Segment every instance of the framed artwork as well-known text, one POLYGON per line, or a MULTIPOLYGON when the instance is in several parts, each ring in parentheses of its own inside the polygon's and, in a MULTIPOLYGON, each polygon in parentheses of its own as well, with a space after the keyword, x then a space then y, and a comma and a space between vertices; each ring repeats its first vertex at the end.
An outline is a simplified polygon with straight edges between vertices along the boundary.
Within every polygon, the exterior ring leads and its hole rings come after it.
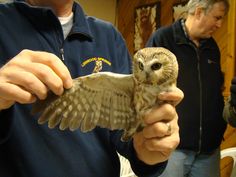
POLYGON ((185 18, 187 14, 187 1, 182 1, 182 2, 174 4, 173 7, 173 21, 175 21, 181 18, 185 18))
POLYGON ((134 52, 135 52, 140 49, 145 47, 145 45, 151 34, 156 31, 159 26, 160 28, 160 18, 161 6, 160 2, 156 2, 156 3, 151 4, 138 7, 135 10, 135 20, 134 39, 134 52))

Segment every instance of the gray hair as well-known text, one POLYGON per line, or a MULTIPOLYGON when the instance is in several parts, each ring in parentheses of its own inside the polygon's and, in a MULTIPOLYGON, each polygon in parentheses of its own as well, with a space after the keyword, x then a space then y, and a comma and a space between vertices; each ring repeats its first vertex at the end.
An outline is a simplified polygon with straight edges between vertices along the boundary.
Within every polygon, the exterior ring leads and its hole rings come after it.
POLYGON ((195 11, 197 7, 202 7, 205 11, 206 14, 212 7, 215 3, 223 2, 222 3, 224 4, 226 12, 227 13, 229 9, 229 4, 228 0, 189 0, 188 4, 187 5, 187 10, 188 14, 194 14, 195 11))

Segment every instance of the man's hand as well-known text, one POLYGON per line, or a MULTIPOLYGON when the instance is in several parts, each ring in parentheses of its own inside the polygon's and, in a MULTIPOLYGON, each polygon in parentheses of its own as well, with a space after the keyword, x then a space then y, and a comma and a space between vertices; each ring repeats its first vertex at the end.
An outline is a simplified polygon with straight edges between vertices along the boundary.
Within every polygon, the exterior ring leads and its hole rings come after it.
POLYGON ((134 147, 136 151, 137 155, 139 159, 147 164, 152 165, 165 161, 168 159, 171 153, 178 145, 180 141, 179 135, 178 116, 176 112, 175 107, 184 97, 183 93, 180 89, 176 88, 176 90, 172 92, 163 93, 157 98, 174 104, 170 104, 166 103, 157 108, 155 108, 147 114, 144 120, 147 126, 140 132, 134 135, 134 147))
POLYGON ((53 54, 45 52, 37 52, 28 50, 24 50, 16 56, 3 66, 0 69, 0 110, 9 108, 11 106, 16 102, 24 104, 36 102, 36 97, 40 99, 45 99, 47 95, 48 89, 52 90, 56 95, 62 95, 64 88, 68 88, 72 87, 72 79, 68 70, 59 58, 53 54))

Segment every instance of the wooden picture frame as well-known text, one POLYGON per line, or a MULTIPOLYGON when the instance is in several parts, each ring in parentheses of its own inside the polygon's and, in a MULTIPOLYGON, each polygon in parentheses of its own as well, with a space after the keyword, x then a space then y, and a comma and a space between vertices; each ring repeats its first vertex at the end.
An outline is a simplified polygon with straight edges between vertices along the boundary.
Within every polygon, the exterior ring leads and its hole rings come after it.
POLYGON ((186 18, 187 14, 187 2, 189 1, 184 0, 186 1, 183 1, 179 3, 174 4, 172 8, 173 12, 173 22, 176 21, 181 18, 186 18))
POLYGON ((160 27, 161 2, 160 1, 155 3, 137 7, 135 10, 134 37, 134 52, 142 48, 144 48, 147 41, 151 35, 152 33, 156 31, 158 27, 160 27))

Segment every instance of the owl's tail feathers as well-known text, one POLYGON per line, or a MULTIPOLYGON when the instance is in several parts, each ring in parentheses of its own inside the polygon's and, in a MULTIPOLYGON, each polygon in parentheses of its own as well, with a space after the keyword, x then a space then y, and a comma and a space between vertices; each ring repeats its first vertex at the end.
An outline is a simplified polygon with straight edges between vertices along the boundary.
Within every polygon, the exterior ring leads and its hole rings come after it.
POLYGON ((138 133, 137 128, 138 127, 133 127, 128 130, 124 130, 124 132, 121 138, 121 141, 126 142, 132 139, 132 138, 137 131, 138 133))
POLYGON ((133 122, 133 124, 131 126, 128 130, 124 130, 124 132, 121 138, 121 141, 125 142, 128 141, 133 137, 135 133, 142 131, 144 127, 143 126, 139 120, 135 121, 137 122, 133 122))
POLYGON ((135 131, 127 131, 125 130, 121 138, 121 141, 126 142, 132 139, 133 135, 134 135, 135 131))

